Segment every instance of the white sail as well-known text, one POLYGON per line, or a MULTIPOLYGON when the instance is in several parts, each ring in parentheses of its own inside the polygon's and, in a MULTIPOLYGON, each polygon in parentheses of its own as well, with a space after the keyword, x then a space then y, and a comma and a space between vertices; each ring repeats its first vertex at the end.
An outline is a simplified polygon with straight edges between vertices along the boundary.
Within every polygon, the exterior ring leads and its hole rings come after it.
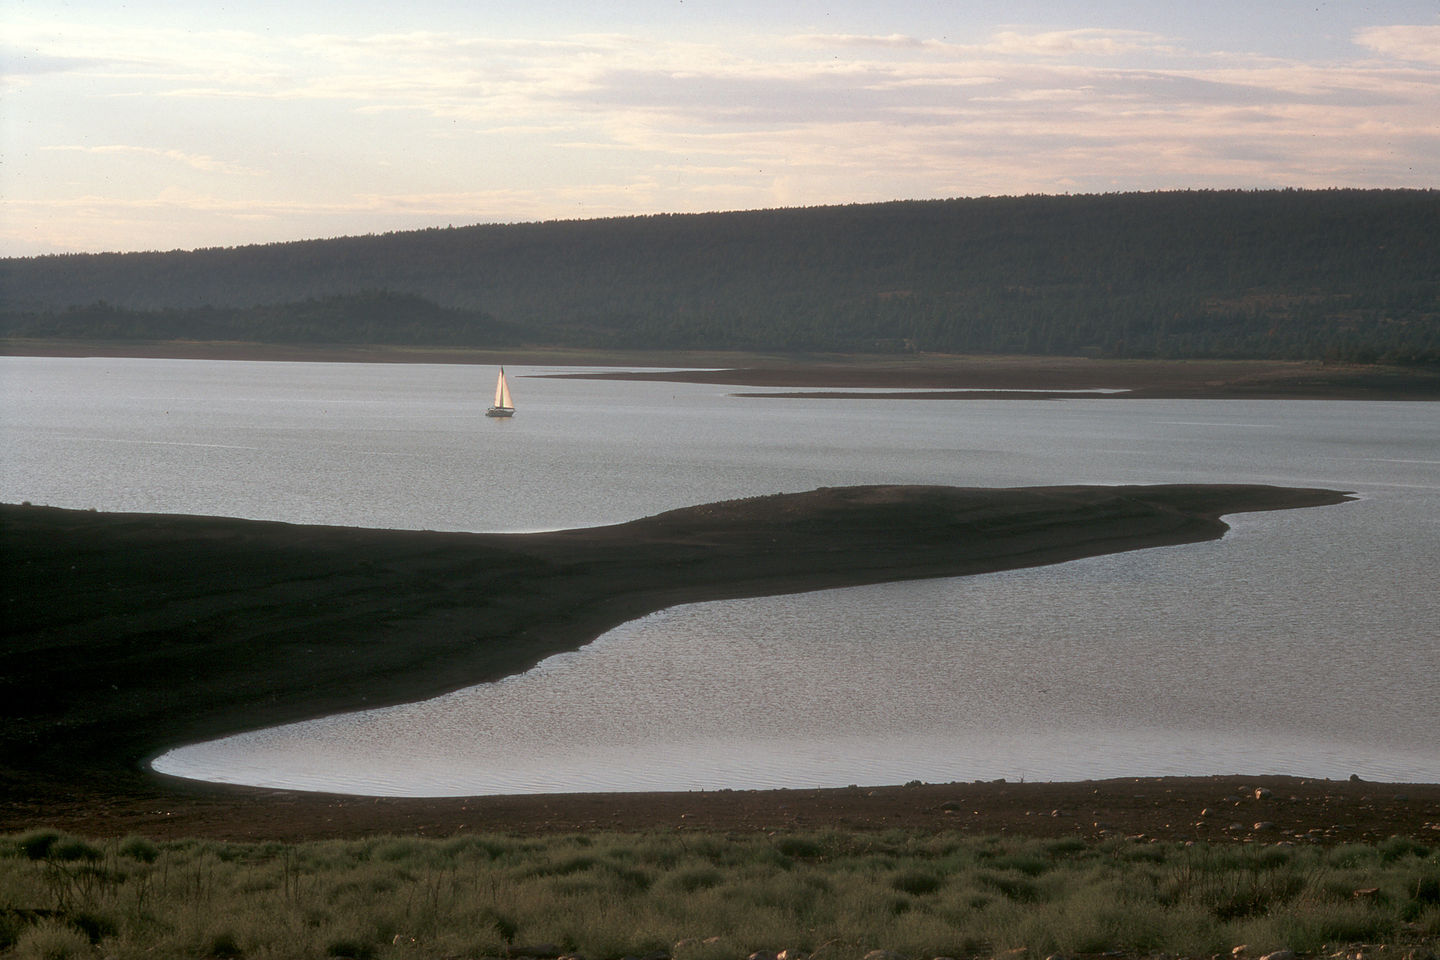
POLYGON ((513 406, 506 378, 502 366, 497 382, 495 398, 495 406, 502 408, 509 408, 513 406))
POLYGON ((497 380, 494 405, 486 411, 486 415, 492 417, 508 417, 514 414, 513 404, 504 371, 502 366, 497 380))

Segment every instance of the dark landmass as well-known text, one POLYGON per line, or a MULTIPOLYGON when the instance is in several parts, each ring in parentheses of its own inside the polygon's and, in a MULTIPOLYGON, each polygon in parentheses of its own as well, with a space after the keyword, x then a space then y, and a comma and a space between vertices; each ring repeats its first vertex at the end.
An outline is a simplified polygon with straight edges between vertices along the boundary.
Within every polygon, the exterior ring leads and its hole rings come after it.
POLYGON ((1404 400, 1440 400, 1440 367, 1320 362, 1244 360, 1107 360, 1072 357, 915 355, 895 356, 826 354, 799 356, 711 351, 611 351, 519 348, 506 351, 383 346, 294 345, 249 343, 0 340, 0 356, 75 357, 139 357, 189 359, 384 363, 508 364, 627 367, 622 371, 552 375, 583 378, 673 381, 764 388, 796 388, 782 393, 753 394, 736 391, 737 396, 867 399, 1065 399, 1078 390, 1113 390, 1122 392, 1089 396, 1119 398, 1404 400), (854 388, 895 389, 895 393, 854 393, 854 388))
MULTIPOLYGON (((522 535, 381 531, 188 516, 118 515, 21 505, 0 505, 0 599, 5 637, 0 666, 0 833, 48 823, 81 833, 293 838, 396 832, 442 834, 465 830, 546 831, 680 827, 739 829, 903 827, 1097 835, 1100 830, 1173 836, 1232 836, 1228 797, 1244 785, 1274 790, 1263 820, 1329 840, 1422 833, 1440 822, 1440 787, 1335 783, 1268 777, 1112 781, 1092 784, 986 784, 827 790, 389 800, 227 787, 158 776, 143 767, 144 760, 173 745, 344 710, 410 701, 515 673, 554 653, 577 647, 618 623, 678 603, 1017 568, 1112 552, 1219 538, 1225 513, 1337 504, 1350 498, 1336 491, 1237 485, 995 489, 884 486, 828 489, 698 506, 614 526, 522 535), (1219 810, 1198 828, 1196 813, 1206 805, 1219 810)), ((1233 819, 1249 825, 1250 808, 1237 799, 1233 819)))
POLYGON ((205 250, 0 259, 0 337, 142 341, 175 340, 477 348, 555 347, 641 350, 682 349, 872 353, 960 353, 1143 358, 1243 358, 1440 364, 1440 190, 1285 191, 1185 191, 1078 196, 999 197, 467 227, 205 250))

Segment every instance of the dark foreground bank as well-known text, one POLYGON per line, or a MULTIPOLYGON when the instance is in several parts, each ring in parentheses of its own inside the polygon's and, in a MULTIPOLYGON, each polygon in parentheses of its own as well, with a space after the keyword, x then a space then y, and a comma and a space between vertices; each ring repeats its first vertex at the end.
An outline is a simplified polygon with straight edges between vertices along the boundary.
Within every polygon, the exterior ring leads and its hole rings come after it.
MULTIPOLYGON (((526 535, 377 531, 200 517, 104 514, 30 506, 0 506, 0 599, 6 638, 0 657, 0 831, 50 821, 140 829, 142 821, 190 822, 239 835, 324 835, 328 829, 378 830, 470 827, 465 801, 361 801, 189 784, 146 773, 142 762, 169 746, 328 713, 413 700, 516 673, 554 653, 575 648, 623 621, 678 603, 992 571, 1222 536, 1224 514, 1341 503, 1342 492, 1260 486, 1190 485, 1133 487, 1062 487, 988 490, 935 487, 839 488, 698 506, 615 526, 526 535), (354 819, 360 808, 397 815, 354 819)), ((483 802, 491 817, 522 808, 508 826, 640 825, 649 816, 678 816, 674 798, 641 802, 633 794, 585 798, 495 798, 483 802)), ((738 793, 703 800, 716 823, 778 825, 788 804, 727 812, 738 793)), ((807 816, 844 819, 823 805, 807 816)))

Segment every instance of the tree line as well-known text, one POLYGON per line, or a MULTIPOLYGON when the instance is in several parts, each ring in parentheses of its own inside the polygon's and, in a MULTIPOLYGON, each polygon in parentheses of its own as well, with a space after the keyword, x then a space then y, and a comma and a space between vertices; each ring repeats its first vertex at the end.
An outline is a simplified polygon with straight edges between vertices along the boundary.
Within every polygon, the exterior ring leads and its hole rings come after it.
POLYGON ((223 339, 265 342, 376 343, 488 347, 528 344, 637 349, 682 348, 876 352, 913 351, 1176 357, 1235 357, 1440 362, 1440 191, 1415 190, 1215 191, 983 198, 463 227, 196 251, 53 256, 0 260, 0 336, 124 339, 223 339))

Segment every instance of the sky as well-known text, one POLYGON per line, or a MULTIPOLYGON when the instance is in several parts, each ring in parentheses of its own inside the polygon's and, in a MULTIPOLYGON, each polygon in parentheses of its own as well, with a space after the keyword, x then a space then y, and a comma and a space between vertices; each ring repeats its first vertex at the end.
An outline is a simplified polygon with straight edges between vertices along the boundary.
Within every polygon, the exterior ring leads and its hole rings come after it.
POLYGON ((1440 187, 1440 0, 1377 2, 1094 0, 814 2, 810 0, 534 0, 500 3, 495 0, 0 0, 0 257, 75 252, 189 249, 473 224, 975 196, 1227 188, 1440 187))

